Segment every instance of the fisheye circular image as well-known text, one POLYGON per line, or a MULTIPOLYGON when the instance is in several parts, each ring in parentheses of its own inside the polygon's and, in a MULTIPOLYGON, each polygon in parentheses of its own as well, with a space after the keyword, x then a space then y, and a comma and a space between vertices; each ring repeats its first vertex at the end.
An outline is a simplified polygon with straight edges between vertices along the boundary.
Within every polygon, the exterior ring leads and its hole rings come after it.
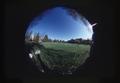
POLYGON ((40 72, 42 72, 44 73, 46 69, 54 71, 60 74, 71 74, 76 71, 76 69, 82 65, 86 60, 89 56, 90 51, 90 47, 92 43, 92 38, 93 32, 92 28, 97 24, 90 24, 90 22, 83 16, 73 9, 68 8, 64 7, 56 7, 45 10, 42 14, 41 14, 37 16, 31 21, 25 34, 25 47, 29 57, 38 68, 39 68, 40 72))

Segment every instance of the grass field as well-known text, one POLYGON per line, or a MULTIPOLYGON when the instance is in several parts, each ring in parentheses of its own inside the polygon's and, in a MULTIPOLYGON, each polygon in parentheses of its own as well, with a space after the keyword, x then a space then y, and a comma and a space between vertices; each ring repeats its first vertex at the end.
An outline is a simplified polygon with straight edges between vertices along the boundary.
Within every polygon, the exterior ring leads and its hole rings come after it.
POLYGON ((81 65, 85 61, 87 57, 89 57, 90 46, 89 45, 75 44, 66 43, 48 42, 44 42, 42 43, 44 47, 45 48, 41 49, 41 54, 40 56, 42 60, 48 67, 48 68, 52 69, 56 69, 55 68, 60 70, 61 71, 65 71, 73 69, 75 69, 81 65))

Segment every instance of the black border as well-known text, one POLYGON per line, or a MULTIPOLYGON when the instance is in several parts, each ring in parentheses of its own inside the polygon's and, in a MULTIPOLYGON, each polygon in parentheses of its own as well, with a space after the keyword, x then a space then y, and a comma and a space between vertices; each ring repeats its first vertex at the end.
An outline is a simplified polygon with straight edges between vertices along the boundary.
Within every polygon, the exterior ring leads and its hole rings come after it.
MULTIPOLYGON (((96 75, 89 74, 85 74, 83 73, 82 75, 76 74, 72 76, 54 76, 42 75, 41 73, 41 79, 38 78, 34 73, 36 72, 32 72, 31 76, 33 75, 34 76, 29 78, 33 79, 35 82, 36 80, 46 82, 50 80, 54 82, 70 82, 81 81, 89 83, 90 80, 93 83, 99 83, 114 82, 114 79, 116 75, 116 69, 117 63, 118 63, 115 55, 117 55, 116 48, 115 38, 117 38, 115 29, 116 24, 115 19, 116 14, 115 11, 115 5, 116 5, 114 1, 106 0, 79 0, 43 0, 16 0, 18 1, 12 0, 7 0, 5 1, 4 10, 4 18, 3 37, 3 41, 4 45, 3 50, 4 54, 3 59, 3 69, 5 80, 9 82, 15 82, 19 81, 20 83, 23 82, 28 82, 28 78, 24 78, 31 75, 28 74, 30 73, 25 73, 27 66, 29 61, 24 61, 28 57, 24 58, 24 34, 27 27, 32 18, 36 16, 40 13, 44 11, 45 9, 56 6, 64 6, 75 9, 76 10, 82 14, 93 24, 96 20, 99 24, 98 27, 99 28, 95 30, 95 38, 96 42, 95 49, 96 47, 95 54, 96 56, 92 57, 92 61, 95 60, 96 64, 91 63, 88 67, 87 65, 88 70, 83 70, 84 72, 88 71, 94 73, 96 75), (114 65, 111 68, 110 65, 114 65), (89 67, 91 67, 91 70, 89 70, 89 67), (87 79, 88 77, 88 82, 86 81, 87 79), (10 40, 9 42, 7 41, 10 40), (34 75, 36 76, 35 78, 34 75)), ((32 70, 28 71, 31 72, 31 71, 32 70)))

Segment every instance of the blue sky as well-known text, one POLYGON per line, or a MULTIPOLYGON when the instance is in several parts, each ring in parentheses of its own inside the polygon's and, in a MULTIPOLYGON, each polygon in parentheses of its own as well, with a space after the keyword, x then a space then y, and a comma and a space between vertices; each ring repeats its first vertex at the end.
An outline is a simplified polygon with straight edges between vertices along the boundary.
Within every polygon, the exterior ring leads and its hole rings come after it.
POLYGON ((65 8, 61 7, 55 7, 57 8, 53 8, 48 10, 42 13, 44 14, 41 16, 39 16, 34 19, 33 20, 29 26, 27 31, 31 31, 35 33, 39 32, 39 33, 43 35, 47 34, 49 38, 53 39, 66 40, 74 39, 79 38, 87 39, 91 39, 93 32, 90 26, 92 25, 84 18, 84 20, 79 18, 80 17, 82 17, 80 15, 76 17, 78 18, 77 20, 73 18, 73 16, 69 14, 67 10, 65 8))

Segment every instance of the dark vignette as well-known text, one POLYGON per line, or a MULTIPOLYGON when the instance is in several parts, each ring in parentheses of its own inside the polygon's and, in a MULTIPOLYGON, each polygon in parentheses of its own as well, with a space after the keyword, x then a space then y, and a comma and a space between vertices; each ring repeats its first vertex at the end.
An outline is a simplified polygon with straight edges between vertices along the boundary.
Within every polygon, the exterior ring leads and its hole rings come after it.
POLYGON ((66 81, 64 82, 70 81, 68 82, 75 81, 79 81, 87 83, 101 83, 112 82, 115 76, 115 59, 114 54, 115 56, 114 36, 115 20, 115 16, 114 12, 115 12, 113 5, 114 5, 114 2, 106 0, 107 1, 93 0, 83 0, 79 1, 75 0, 68 1, 68 0, 61 0, 55 1, 51 0, 43 0, 45 1, 39 0, 16 0, 18 1, 13 0, 9 1, 5 1, 5 21, 3 31, 4 29, 4 41, 5 55, 3 58, 3 63, 4 75, 6 79, 6 81, 11 82, 9 81, 15 82, 17 81, 21 83, 22 82, 30 82, 39 81, 50 80, 54 82, 54 81, 61 80, 58 82, 66 81), (64 6, 75 9, 78 12, 84 15, 91 23, 98 22, 98 24, 94 30, 94 34, 93 38, 95 43, 92 47, 91 50, 91 56, 86 62, 83 66, 80 67, 80 71, 75 73, 71 76, 63 76, 44 74, 40 73, 34 64, 29 60, 27 56, 25 56, 24 49, 24 35, 30 21, 40 13, 49 8, 56 6, 64 6))

